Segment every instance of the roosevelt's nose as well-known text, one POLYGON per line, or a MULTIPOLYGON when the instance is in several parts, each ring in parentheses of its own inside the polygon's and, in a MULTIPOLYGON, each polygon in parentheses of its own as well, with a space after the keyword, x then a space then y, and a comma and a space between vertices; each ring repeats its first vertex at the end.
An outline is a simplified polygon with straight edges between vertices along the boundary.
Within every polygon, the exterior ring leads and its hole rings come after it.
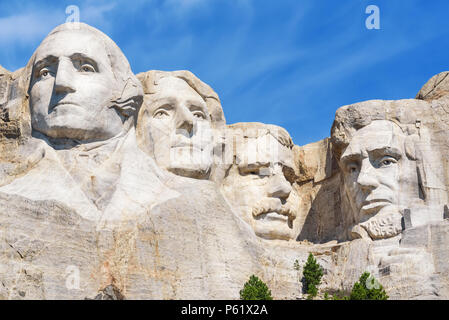
POLYGON ((270 184, 268 194, 271 197, 276 197, 285 200, 288 198, 292 190, 291 184, 287 181, 282 171, 280 171, 272 176, 270 179, 270 184))
POLYGON ((72 77, 74 67, 71 61, 63 58, 59 61, 58 65, 55 78, 55 82, 54 86, 57 93, 70 93, 75 91, 73 84, 73 75, 72 77))
POLYGON ((193 133, 194 121, 194 117, 190 111, 186 106, 182 105, 177 109, 176 114, 176 128, 178 133, 187 133, 190 137, 193 133))
POLYGON ((375 170, 368 158, 363 160, 361 166, 359 174, 357 178, 357 183, 360 187, 361 189, 366 191, 370 191, 378 187, 379 185, 375 170))

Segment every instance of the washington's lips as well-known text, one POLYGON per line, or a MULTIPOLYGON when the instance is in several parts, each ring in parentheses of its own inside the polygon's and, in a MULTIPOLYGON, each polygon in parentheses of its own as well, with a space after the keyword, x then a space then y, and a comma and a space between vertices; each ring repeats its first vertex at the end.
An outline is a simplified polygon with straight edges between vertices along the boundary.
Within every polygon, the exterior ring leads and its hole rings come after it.
POLYGON ((63 105, 73 105, 78 106, 78 104, 74 102, 68 101, 60 101, 56 103, 51 105, 50 108, 50 110, 52 110, 57 107, 63 105))

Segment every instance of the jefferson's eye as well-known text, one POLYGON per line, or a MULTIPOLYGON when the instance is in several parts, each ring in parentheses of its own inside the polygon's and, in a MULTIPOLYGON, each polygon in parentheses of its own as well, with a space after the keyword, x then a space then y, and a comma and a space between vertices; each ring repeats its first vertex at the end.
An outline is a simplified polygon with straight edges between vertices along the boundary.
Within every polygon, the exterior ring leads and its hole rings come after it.
POLYGON ((153 118, 160 119, 164 118, 169 116, 168 112, 166 110, 162 109, 159 110, 158 110, 153 114, 153 118))
POLYGON ((199 119, 206 119, 206 115, 201 111, 194 111, 193 113, 194 117, 198 118, 199 119))
POLYGON ((95 68, 92 65, 88 64, 83 64, 80 69, 81 69, 82 72, 95 72, 95 68))

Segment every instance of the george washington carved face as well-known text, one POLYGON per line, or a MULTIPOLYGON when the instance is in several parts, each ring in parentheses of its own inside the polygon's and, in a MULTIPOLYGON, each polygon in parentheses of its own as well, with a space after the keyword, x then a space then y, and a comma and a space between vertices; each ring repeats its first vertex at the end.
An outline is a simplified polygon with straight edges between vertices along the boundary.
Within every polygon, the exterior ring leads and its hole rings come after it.
POLYGON ((52 138, 64 138, 80 140, 105 140, 115 136, 123 130, 123 124, 126 119, 113 105, 112 101, 117 97, 117 93, 124 90, 124 76, 117 71, 115 65, 125 59, 121 52, 109 38, 91 27, 85 26, 79 29, 60 28, 46 37, 35 52, 29 92, 30 98, 32 128, 52 138))

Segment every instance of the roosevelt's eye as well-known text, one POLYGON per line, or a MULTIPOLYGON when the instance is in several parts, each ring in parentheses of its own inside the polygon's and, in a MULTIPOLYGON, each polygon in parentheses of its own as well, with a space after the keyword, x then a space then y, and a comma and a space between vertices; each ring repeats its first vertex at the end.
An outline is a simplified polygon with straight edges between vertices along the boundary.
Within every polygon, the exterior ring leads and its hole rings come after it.
POLYGON ((157 110, 153 115, 153 118, 160 119, 161 119, 165 118, 169 116, 169 114, 166 110, 162 109, 157 110))
POLYGON ((357 164, 353 163, 351 163, 347 165, 346 168, 349 173, 354 173, 358 172, 358 168, 357 164))
POLYGON ((86 63, 87 64, 83 64, 80 69, 83 72, 95 72, 95 68, 90 64, 86 63))

